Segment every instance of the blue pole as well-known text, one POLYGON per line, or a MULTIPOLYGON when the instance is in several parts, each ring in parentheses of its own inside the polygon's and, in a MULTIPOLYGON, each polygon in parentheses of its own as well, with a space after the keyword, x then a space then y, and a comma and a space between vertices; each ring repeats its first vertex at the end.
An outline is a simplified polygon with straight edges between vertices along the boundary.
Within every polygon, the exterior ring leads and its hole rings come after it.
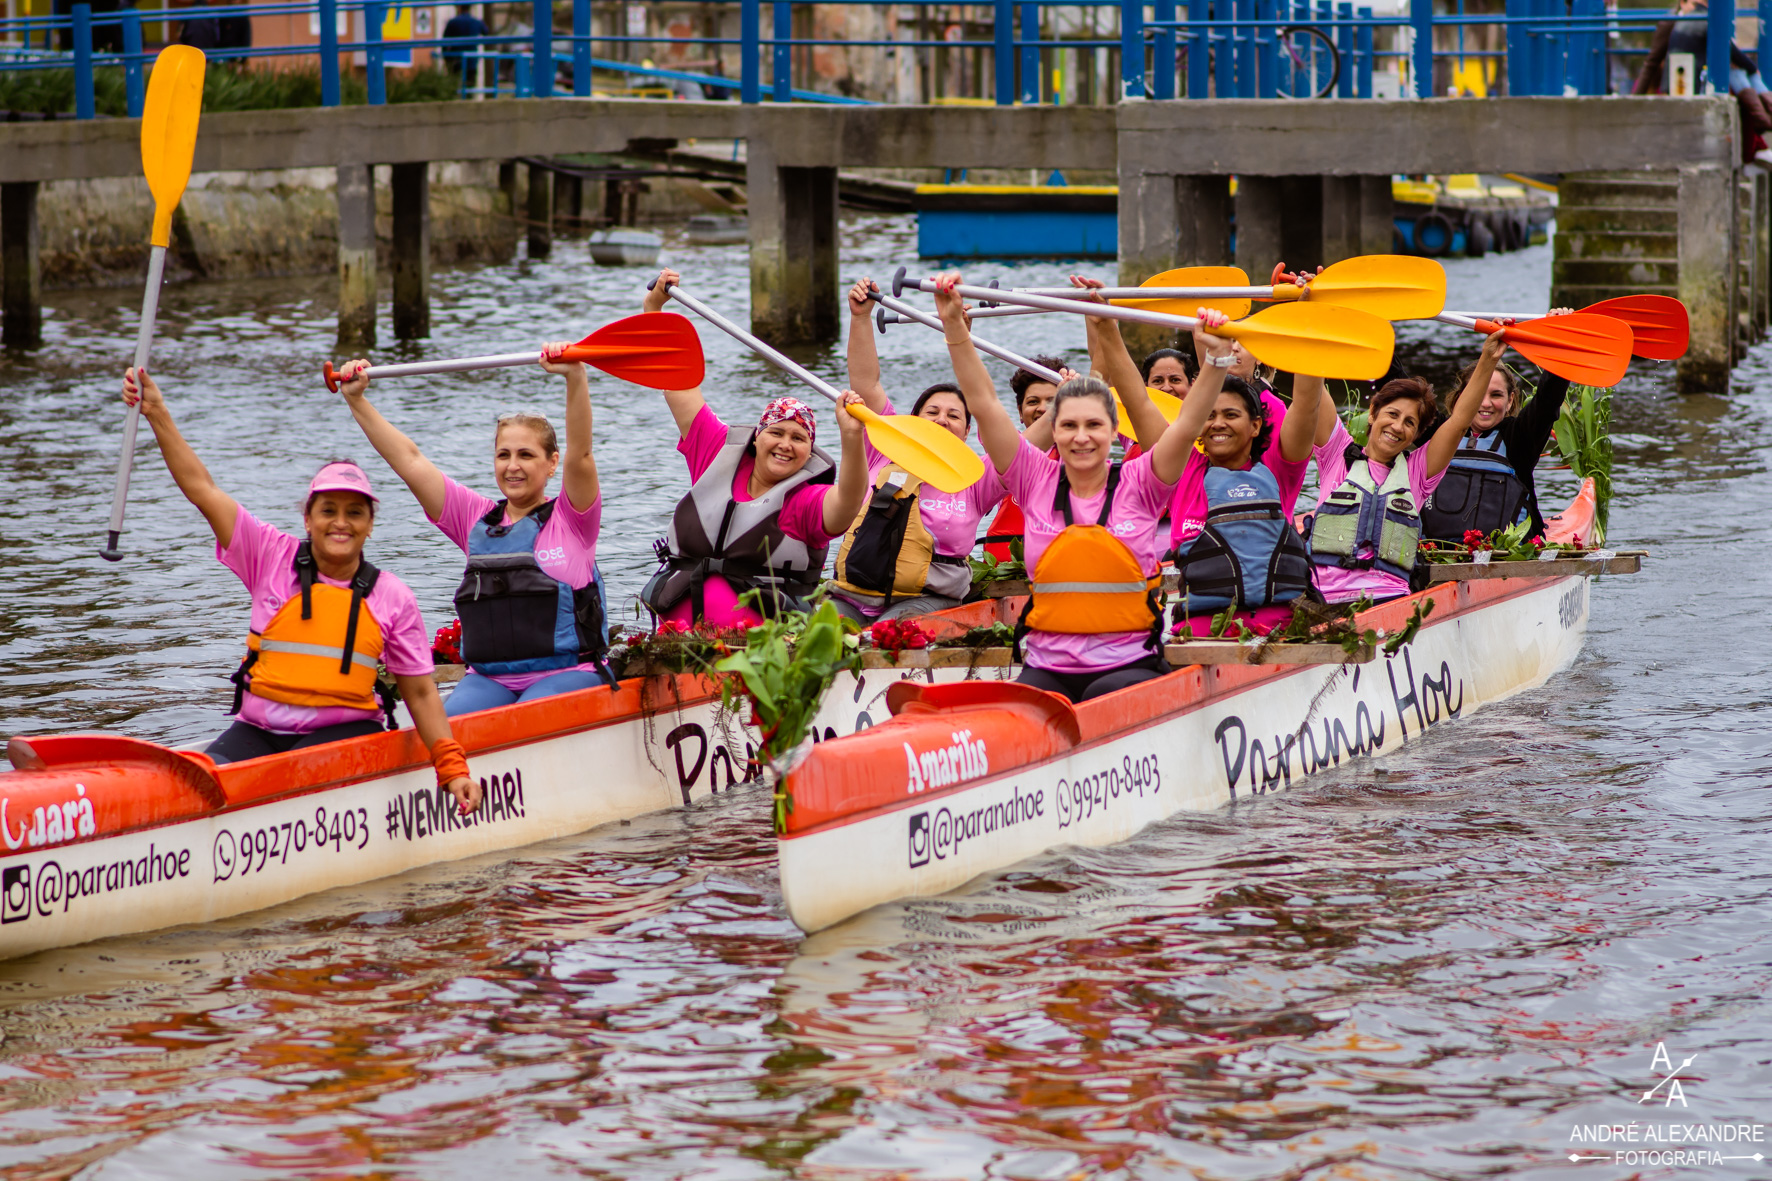
POLYGON ((994 40, 993 73, 996 105, 1014 106, 1016 90, 1015 82, 1016 62, 1014 35, 1014 0, 994 0, 994 40))
MULTIPOLYGON (((1549 32, 1539 38, 1541 50, 1541 94, 1555 96, 1562 95, 1565 76, 1565 49, 1567 42, 1567 34, 1559 32, 1549 32)), ((1541 17, 1551 18, 1546 21, 1547 28, 1555 24, 1567 24, 1567 6, 1564 0, 1539 0, 1541 17)))
POLYGON ((341 104, 341 88, 338 55, 337 16, 337 0, 318 0, 320 27, 320 64, 322 83, 322 102, 324 106, 335 107, 341 104))
MULTIPOLYGON (((1162 101, 1176 98, 1176 40, 1174 28, 1159 27, 1155 32, 1152 51, 1154 59, 1153 74, 1154 97, 1162 101)), ((1175 20, 1176 13, 1174 0, 1155 0, 1153 7, 1153 19, 1161 23, 1175 20)))
POLYGON ((531 80, 533 97, 543 98, 552 97, 554 70, 552 55, 553 25, 552 0, 534 0, 532 8, 534 26, 531 55, 533 62, 531 80))
POLYGON ((1239 23, 1235 29, 1236 96, 1240 98, 1256 98, 1258 84, 1256 31, 1250 23, 1256 19, 1255 0, 1235 0, 1236 19, 1239 23))
POLYGON ((384 17, 384 4, 379 0, 366 0, 364 10, 365 27, 367 100, 370 105, 382 105, 386 103, 384 55, 381 46, 384 17))
POLYGON ((1710 89, 1719 94, 1729 94, 1730 45, 1734 29, 1735 13, 1735 0, 1711 0, 1709 12, 1707 35, 1707 70, 1710 89))
POLYGON ((142 61, 143 45, 140 11, 133 6, 121 10, 123 45, 125 57, 125 68, 127 115, 132 118, 141 117, 145 102, 144 74, 142 61))
MULTIPOLYGON (((1237 97, 1236 66, 1236 31, 1234 25, 1229 28, 1222 28, 1214 32, 1215 39, 1213 47, 1215 58, 1214 66, 1215 96, 1221 98, 1237 97)), ((1213 20, 1234 20, 1234 6, 1237 0, 1211 0, 1213 20)))
POLYGON ((91 3, 81 2, 72 5, 72 29, 74 64, 76 119, 93 120, 96 114, 92 54, 91 15, 91 3))
POLYGON ((1188 44, 1187 97, 1191 99, 1204 99, 1210 97, 1210 62, 1211 46, 1206 28, 1201 27, 1201 23, 1210 20, 1211 0, 1188 0, 1188 19, 1193 28, 1188 44))
POLYGON ((591 13, 590 0, 573 0, 573 93, 579 97, 588 97, 591 93, 592 56, 591 35, 591 13))
POLYGON ((1337 98, 1353 98, 1356 93, 1356 77, 1359 67, 1355 28, 1351 23, 1354 19, 1354 7, 1350 0, 1340 0, 1335 7, 1337 18, 1342 24, 1335 30, 1334 39, 1342 60, 1335 93, 1337 98))
POLYGON ((1767 64, 1765 56, 1768 40, 1772 38, 1772 0, 1759 0, 1758 14, 1759 20, 1759 38, 1755 56, 1756 63, 1763 75, 1767 64))
POLYGON ((792 4, 783 0, 777 0, 773 5, 772 28, 773 53, 772 64, 773 99, 779 103, 791 102, 792 80, 792 4))
MULTIPOLYGON (((1256 46, 1258 95, 1263 98, 1277 98, 1277 84, 1280 61, 1278 50, 1279 27, 1265 27, 1257 30, 1254 35, 1257 39, 1256 46)), ((1263 21, 1274 21, 1284 14, 1288 0, 1256 0, 1256 19, 1263 21)))
MULTIPOLYGON (((1021 38, 1020 93, 1022 103, 1031 105, 1040 103, 1042 90, 1040 38, 1041 25, 1040 16, 1040 5, 1036 3, 1022 3, 1020 7, 1020 34, 1021 38)), ((1772 4, 1772 0, 1764 0, 1765 3, 1772 4)))
MULTIPOLYGON (((1534 93, 1529 69, 1530 47, 1531 38, 1523 26, 1511 21, 1506 26, 1506 77, 1508 94, 1516 96, 1526 96, 1534 93)), ((1505 0, 1505 15, 1510 18, 1529 16, 1531 0, 1505 0)))
POLYGON ((1121 100, 1148 98, 1145 82, 1145 68, 1146 60, 1143 19, 1143 0, 1121 0, 1121 100))
POLYGON ((760 79, 760 0, 741 0, 741 86, 740 91, 741 103, 754 104, 761 102, 760 79))
MULTIPOLYGON (((1370 99, 1373 93, 1374 55, 1375 43, 1374 26, 1370 23, 1362 23, 1357 29, 1358 59, 1358 78, 1357 97, 1370 99)), ((1373 10, 1369 7, 1362 7, 1357 11, 1361 22, 1370 22, 1373 18, 1373 10)))
POLYGON ((1414 42, 1411 63, 1411 71, 1414 84, 1414 97, 1421 99, 1431 97, 1434 93, 1433 54, 1433 0, 1411 0, 1411 23, 1414 33, 1414 42))
MULTIPOLYGON (((517 54, 514 58, 513 94, 517 97, 528 97, 532 92, 532 56, 517 54)), ((494 74, 494 89, 496 93, 496 68, 494 74)))

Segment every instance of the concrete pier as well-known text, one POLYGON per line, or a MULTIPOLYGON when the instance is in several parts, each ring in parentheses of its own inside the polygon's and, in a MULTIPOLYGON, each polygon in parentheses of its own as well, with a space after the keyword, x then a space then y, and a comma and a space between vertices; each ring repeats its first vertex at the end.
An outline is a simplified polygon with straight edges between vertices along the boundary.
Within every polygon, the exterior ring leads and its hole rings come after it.
POLYGON ((528 168, 527 223, 528 256, 532 259, 546 258, 551 252, 553 232, 553 171, 540 163, 531 163, 528 168))
POLYGON ((430 328, 430 252, 429 163, 407 163, 392 166, 393 256, 393 321, 395 338, 404 340, 428 337, 430 328))
POLYGON ((350 164, 337 167, 337 200, 339 223, 338 251, 340 283, 337 334, 337 345, 340 350, 364 350, 375 345, 377 280, 376 269, 375 209, 373 167, 361 164, 350 164))
POLYGON ((747 208, 750 234, 752 331, 767 341, 780 344, 837 340, 840 334, 842 304, 837 261, 837 168, 780 166, 772 152, 751 144, 747 164, 747 208))
POLYGON ((27 348, 40 346, 42 337, 40 238, 37 206, 40 184, 36 181, 18 181, 0 184, 0 346, 27 348))

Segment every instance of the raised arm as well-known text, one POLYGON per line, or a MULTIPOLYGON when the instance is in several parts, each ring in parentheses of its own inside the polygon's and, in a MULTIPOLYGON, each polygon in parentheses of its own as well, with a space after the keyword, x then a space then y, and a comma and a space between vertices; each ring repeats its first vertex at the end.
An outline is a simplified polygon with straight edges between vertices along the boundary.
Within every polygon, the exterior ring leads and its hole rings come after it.
MULTIPOLYGON (((1092 368, 1098 372, 1117 393, 1140 446, 1147 451, 1152 450, 1170 425, 1147 395, 1144 378, 1125 345, 1118 319, 1085 315, 1085 321, 1092 368)), ((1104 286, 1103 280, 1072 274, 1072 286, 1093 290, 1104 286)))
POLYGON ((863 404, 864 400, 854 391, 845 391, 843 403, 835 408, 841 444, 841 453, 836 486, 823 502, 823 523, 825 532, 835 538, 847 532, 868 499, 869 486, 864 427, 861 421, 844 407, 851 404, 863 404))
POLYGON ((949 273, 938 280, 935 297, 956 378, 979 432, 980 440, 997 472, 1004 473, 1013 462, 1020 445, 1021 438, 971 340, 969 322, 963 302, 953 289, 961 280, 959 273, 949 273))
MULTIPOLYGON (((1319 407, 1315 420, 1313 442, 1316 447, 1327 444, 1339 420, 1339 407, 1334 401, 1325 384, 1321 387, 1318 399, 1319 407)), ((1295 396, 1292 406, 1294 411, 1300 407, 1295 396)))
MULTIPOLYGON (((679 431, 680 437, 685 436, 705 403, 701 387, 697 386, 691 389, 676 391, 664 391, 664 397, 679 431)), ((648 289, 643 300, 642 312, 647 313, 661 312, 668 301, 668 286, 680 283, 680 274, 672 269, 666 267, 648 289)))
MULTIPOLYGON (((1022 436, 1033 447, 1042 453, 1049 452, 1053 445, 1053 428, 1052 403, 1049 402, 1046 408, 1035 422, 1022 430, 1022 436)), ((1067 367, 1061 366, 1057 371, 1061 379, 1061 383, 1082 375, 1067 367)))
POLYGON ((566 435, 563 460, 562 491, 575 511, 582 512, 600 497, 600 487, 592 446, 592 413, 586 369, 582 363, 557 360, 571 344, 563 341, 549 344, 544 349, 540 364, 548 372, 564 375, 566 382, 566 435))
POLYGON ((185 497, 204 514, 220 547, 226 550, 231 544, 239 508, 237 502, 217 486, 203 464, 178 430, 160 391, 145 369, 128 369, 123 380, 123 400, 126 405, 139 405, 153 432, 167 468, 185 497))
POLYGON ((347 362, 340 372, 343 382, 340 391, 355 420, 370 443, 414 494, 429 519, 436 521, 443 514, 446 492, 446 477, 422 452, 412 440, 386 420, 367 398, 369 361, 360 359, 347 362))
POLYGON ((1277 441, 1282 456, 1289 462, 1298 463, 1310 459, 1318 430, 1318 421, 1327 398, 1326 384, 1323 378, 1295 372, 1291 405, 1282 424, 1277 441))
MULTIPOLYGON (((1214 358, 1223 359, 1233 356, 1233 342, 1227 338, 1204 332, 1195 332, 1196 354, 1200 359, 1199 375, 1192 381, 1180 412, 1150 451, 1155 474, 1165 483, 1173 483, 1179 479, 1186 465, 1188 454, 1203 430, 1221 392, 1229 366, 1214 364, 1214 358)), ((1228 321, 1223 313, 1201 307, 1198 312, 1203 324, 1216 327, 1228 321)))
POLYGON ((1448 416, 1427 444, 1426 474, 1432 476, 1444 471, 1456 453, 1460 440, 1471 424, 1486 392, 1492 375, 1507 346, 1498 332, 1487 337, 1478 361, 1466 386, 1460 393, 1448 416))
POLYGON ((870 314, 875 304, 867 297, 870 291, 878 292, 878 285, 870 278, 864 277, 851 287, 846 300, 851 317, 846 348, 847 373, 850 387, 860 395, 866 406, 877 414, 886 413, 888 399, 880 378, 880 368, 874 336, 874 326, 870 314))

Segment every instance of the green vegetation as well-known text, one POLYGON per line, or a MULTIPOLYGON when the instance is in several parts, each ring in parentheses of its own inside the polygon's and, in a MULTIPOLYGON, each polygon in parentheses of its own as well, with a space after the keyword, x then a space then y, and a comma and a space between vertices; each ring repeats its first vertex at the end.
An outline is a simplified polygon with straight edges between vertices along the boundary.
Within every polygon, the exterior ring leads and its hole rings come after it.
POLYGON ((1612 491, 1611 390, 1572 384, 1562 407, 1555 429, 1555 446, 1578 478, 1595 480, 1597 544, 1605 540, 1612 491))
MULTIPOLYGON (((321 80, 318 66, 284 69, 240 69, 221 63, 211 65, 205 76, 203 110, 209 113, 321 106, 321 80)), ((73 70, 67 69, 0 72, 0 109, 47 114, 72 114, 75 108, 73 70)), ((442 67, 389 71, 386 90, 389 103, 445 101, 458 97, 458 77, 442 67)), ((127 111, 124 73, 120 66, 95 70, 94 86, 96 109, 101 116, 123 117, 127 111)), ((364 76, 346 71, 341 78, 341 97, 344 105, 365 105, 368 97, 364 76)))

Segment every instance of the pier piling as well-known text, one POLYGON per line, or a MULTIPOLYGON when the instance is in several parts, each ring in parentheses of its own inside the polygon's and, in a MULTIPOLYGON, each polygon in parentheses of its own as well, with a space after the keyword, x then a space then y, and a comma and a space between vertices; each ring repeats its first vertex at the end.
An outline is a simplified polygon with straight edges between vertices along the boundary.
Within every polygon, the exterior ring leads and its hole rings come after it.
POLYGON ((528 255, 531 259, 547 258, 551 251, 553 231, 552 218, 553 193, 552 170, 539 163, 531 163, 528 168, 527 231, 528 255))
POLYGON ((754 139, 748 144, 746 177, 751 259, 751 315, 753 332, 777 346, 838 340, 842 305, 838 269, 838 170, 834 167, 788 167, 777 165, 774 153, 754 139))
POLYGON ((374 345, 376 334, 376 263, 375 208, 373 167, 361 164, 346 164, 336 168, 336 198, 339 224, 338 241, 339 290, 337 344, 341 350, 366 349, 374 345))
POLYGON ((429 337, 429 318, 430 250, 429 165, 424 162, 392 165, 393 249, 393 321, 395 338, 404 340, 429 337))
POLYGON ((40 238, 37 208, 39 181, 23 181, 0 184, 0 345, 26 348, 40 346, 42 338, 40 238))

